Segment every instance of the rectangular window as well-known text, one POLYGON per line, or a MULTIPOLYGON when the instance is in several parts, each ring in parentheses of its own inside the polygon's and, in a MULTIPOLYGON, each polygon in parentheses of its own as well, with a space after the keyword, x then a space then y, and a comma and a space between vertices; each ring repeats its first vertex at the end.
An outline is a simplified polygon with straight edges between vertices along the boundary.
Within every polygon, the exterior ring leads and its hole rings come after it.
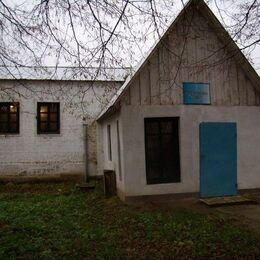
POLYGON ((122 176, 121 161, 121 152, 120 148, 121 150, 120 137, 119 126, 119 122, 117 119, 117 137, 118 153, 118 164, 119 176, 119 180, 122 181, 122 176))
POLYGON ((180 182, 180 167, 179 144, 179 117, 173 117, 171 118, 145 118, 145 142, 146 164, 146 170, 147 184, 171 183, 180 182))
POLYGON ((108 153, 108 158, 111 162, 112 160, 112 151, 111 136, 111 126, 109 125, 107 125, 107 137, 108 153))
POLYGON ((49 102, 39 102, 37 108, 37 133, 40 134, 59 134, 60 132, 60 104, 56 102, 57 103, 49 102))
POLYGON ((0 134, 15 134, 19 133, 19 103, 7 102, 1 102, 0 105, 0 134))

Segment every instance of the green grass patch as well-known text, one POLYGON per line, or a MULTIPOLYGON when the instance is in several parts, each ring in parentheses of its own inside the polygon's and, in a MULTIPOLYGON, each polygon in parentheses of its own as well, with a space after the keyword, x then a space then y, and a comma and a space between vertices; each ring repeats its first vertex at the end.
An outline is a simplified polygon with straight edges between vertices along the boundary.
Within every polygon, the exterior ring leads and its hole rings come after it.
POLYGON ((36 184, 32 185, 0 185, 0 259, 12 258, 29 259, 39 258, 48 259, 60 258, 91 259, 113 259, 117 258, 146 259, 179 258, 183 259, 194 258, 260 258, 260 240, 258 235, 246 229, 233 224, 231 219, 218 215, 208 215, 195 213, 189 210, 181 209, 140 208, 125 205, 116 198, 104 199, 100 184, 95 190, 88 193, 83 193, 75 190, 71 184, 36 184))

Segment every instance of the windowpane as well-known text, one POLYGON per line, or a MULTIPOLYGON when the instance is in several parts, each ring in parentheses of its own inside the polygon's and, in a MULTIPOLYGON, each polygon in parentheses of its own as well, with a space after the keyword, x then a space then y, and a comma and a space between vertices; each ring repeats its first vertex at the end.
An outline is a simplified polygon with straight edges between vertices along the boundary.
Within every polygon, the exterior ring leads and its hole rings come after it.
POLYGON ((159 149, 151 149, 147 151, 146 156, 147 160, 149 160, 152 164, 153 162, 157 163, 161 160, 160 159, 161 154, 159 149))
POLYGON ((44 113, 41 113, 40 116, 40 121, 42 122, 46 122, 48 119, 48 114, 44 113))
POLYGON ((42 123, 41 121, 40 126, 40 130, 44 132, 46 132, 48 129, 48 124, 46 123, 42 123))
POLYGON ((43 112, 48 112, 48 106, 46 105, 40 105, 40 110, 41 114, 43 112))
POLYGON ((54 131, 54 132, 58 130, 57 125, 57 123, 50 123, 50 131, 54 131))
POLYGON ((0 132, 6 133, 7 131, 8 133, 8 125, 6 121, 6 123, 0 122, 0 132))
POLYGON ((57 121, 57 113, 51 113, 50 116, 50 121, 53 121, 51 122, 55 121, 53 122, 57 121))
POLYGON ((0 114, 0 121, 3 122, 7 122, 8 120, 8 114, 0 114))
POLYGON ((11 132, 15 132, 17 129, 17 124, 15 123, 10 123, 9 128, 9 129, 11 132))
POLYGON ((155 122, 157 121, 153 122, 148 122, 146 126, 147 133, 150 134, 158 134, 159 132, 159 122, 155 122))
POLYGON ((159 136, 148 136, 147 139, 147 147, 148 149, 152 149, 157 150, 155 149, 160 149, 160 140, 159 136))
POLYGON ((7 113, 8 111, 8 106, 6 105, 0 105, 0 112, 7 113))
POLYGON ((17 106, 15 104, 11 104, 13 105, 10 105, 10 112, 17 112, 17 106))
POLYGON ((162 150, 166 153, 171 153, 173 149, 173 145, 168 145, 171 144, 172 144, 173 138, 173 137, 174 136, 170 135, 166 134, 168 135, 162 135, 161 138, 161 146, 162 150))
POLYGON ((58 112, 58 105, 56 104, 50 104, 49 108, 49 112, 58 112))
POLYGON ((168 134, 167 133, 171 134, 173 130, 172 127, 173 129, 173 125, 171 121, 164 121, 166 122, 161 122, 161 125, 162 133, 168 134))
POLYGON ((161 177, 161 172, 160 165, 156 164, 158 165, 155 164, 154 165, 150 165, 148 168, 149 180, 150 183, 156 183, 161 177))
POLYGON ((12 122, 16 122, 17 120, 17 115, 15 114, 10 114, 10 121, 12 122))

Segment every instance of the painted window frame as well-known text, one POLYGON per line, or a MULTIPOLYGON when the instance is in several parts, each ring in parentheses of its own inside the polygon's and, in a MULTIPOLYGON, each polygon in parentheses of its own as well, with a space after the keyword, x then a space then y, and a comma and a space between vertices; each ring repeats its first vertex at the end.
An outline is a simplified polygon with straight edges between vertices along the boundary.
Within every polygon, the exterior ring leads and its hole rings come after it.
POLYGON ((20 106, 19 102, 0 102, 0 114, 3 115, 7 115, 7 121, 0 121, 0 125, 2 122, 7 123, 7 129, 5 132, 4 130, 2 131, 0 126, 0 134, 3 135, 12 135, 19 134, 20 132, 20 106), (16 115, 15 118, 16 118, 15 121, 11 121, 11 115, 16 115), (16 111, 14 112, 11 111, 11 106, 12 106, 16 107, 16 111), (7 107, 7 112, 2 112, 2 107, 7 107), (13 124, 16 126, 14 130, 13 131, 11 125, 13 124))
POLYGON ((37 102, 37 133, 38 135, 47 134, 60 134, 60 102, 37 102), (51 112, 49 108, 53 105, 57 106, 57 111, 55 112, 51 112), (48 109, 47 112, 42 112, 40 111, 42 106, 47 106, 48 109), (47 124, 47 128, 46 130, 42 130, 41 127, 41 123, 45 123, 47 124), (46 114, 47 116, 47 120, 44 121, 40 119, 42 114, 46 114), (51 123, 52 124, 56 123, 56 130, 52 130, 50 126, 51 123), (51 114, 56 114, 57 119, 55 120, 51 120, 51 114))

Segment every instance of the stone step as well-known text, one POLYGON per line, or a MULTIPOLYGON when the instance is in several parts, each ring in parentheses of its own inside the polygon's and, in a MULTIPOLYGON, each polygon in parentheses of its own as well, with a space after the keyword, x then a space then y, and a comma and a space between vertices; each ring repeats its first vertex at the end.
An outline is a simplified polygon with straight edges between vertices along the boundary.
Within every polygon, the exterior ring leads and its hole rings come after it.
POLYGON ((209 206, 222 206, 227 205, 244 204, 254 204, 258 202, 240 195, 235 195, 237 196, 226 196, 220 197, 202 198, 199 200, 203 203, 204 203, 209 206))

